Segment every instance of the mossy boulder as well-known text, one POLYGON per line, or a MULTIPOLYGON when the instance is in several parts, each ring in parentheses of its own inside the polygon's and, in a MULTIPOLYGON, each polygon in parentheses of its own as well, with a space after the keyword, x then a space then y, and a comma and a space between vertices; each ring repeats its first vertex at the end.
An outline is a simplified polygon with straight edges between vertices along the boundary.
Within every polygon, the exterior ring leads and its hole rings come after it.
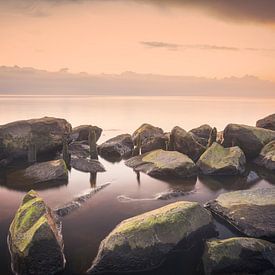
POLYGON ((90 125, 81 125, 73 128, 70 136, 73 141, 84 141, 88 142, 88 139, 90 131, 94 131, 96 136, 96 141, 98 141, 101 135, 103 130, 99 127, 90 125))
POLYGON ((230 192, 219 195, 215 200, 206 203, 205 207, 214 213, 218 215, 227 222, 244 234, 251 237, 259 238, 263 238, 271 241, 275 241, 275 187, 271 188, 265 188, 250 190, 246 190, 230 192))
POLYGON ((22 203, 17 211, 9 229, 8 242, 11 255, 13 272, 17 274, 32 274, 36 275, 55 274, 63 270, 65 265, 65 258, 63 252, 63 242, 60 230, 54 217, 51 210, 38 195, 35 191, 30 191, 23 199, 22 203))
POLYGON ((225 148, 218 143, 214 142, 201 156, 197 163, 198 168, 199 167, 203 174, 208 175, 233 175, 242 174, 245 170, 245 165, 246 161, 245 156, 241 149, 237 146, 228 148, 225 148))
POLYGON ((257 121, 256 124, 257 127, 268 129, 275 131, 275 114, 272 114, 264 118, 257 121))
POLYGON ((218 274, 257 274, 267 272, 266 274, 275 274, 275 244, 267 241, 253 238, 236 237, 223 240, 213 240, 207 241, 203 258, 203 262, 205 275, 218 274))
POLYGON ((275 171, 275 140, 273 141, 264 146, 259 155, 255 160, 255 163, 268 169, 271 170, 275 171))
POLYGON ((203 232, 210 228, 212 224, 212 218, 210 214, 197 203, 193 202, 181 201, 163 207, 134 217, 123 221, 119 224, 115 228, 101 243, 98 254, 88 272, 90 274, 95 274, 107 272, 128 272, 141 271, 155 268, 160 265, 179 243, 183 246, 187 243, 189 238, 198 236, 199 232, 203 232))
POLYGON ((275 131, 265 129, 251 126, 236 124, 228 124, 224 130, 223 135, 223 146, 226 147, 238 146, 242 149, 245 154, 247 158, 254 158, 258 156, 261 150, 266 144, 275 139, 275 131))
POLYGON ((173 149, 187 155, 189 157, 194 161, 197 161, 206 149, 206 147, 200 143, 197 136, 191 132, 187 132, 183 129, 177 126, 172 129, 170 138, 171 146, 173 149))
POLYGON ((161 178, 168 177, 172 176, 185 178, 190 177, 197 175, 197 168, 194 162, 187 156, 183 154, 176 151, 166 151, 159 149, 139 156, 133 157, 124 163, 128 166, 134 168, 135 171, 140 171, 145 173, 153 177, 161 178))
POLYGON ((17 121, 4 125, 0 126, 0 159, 10 158, 17 159, 15 158, 27 157, 28 153, 28 148, 30 144, 34 144, 38 155, 42 153, 54 153, 62 147, 63 137, 70 134, 72 129, 70 124, 64 119, 48 117, 43 118, 17 121))

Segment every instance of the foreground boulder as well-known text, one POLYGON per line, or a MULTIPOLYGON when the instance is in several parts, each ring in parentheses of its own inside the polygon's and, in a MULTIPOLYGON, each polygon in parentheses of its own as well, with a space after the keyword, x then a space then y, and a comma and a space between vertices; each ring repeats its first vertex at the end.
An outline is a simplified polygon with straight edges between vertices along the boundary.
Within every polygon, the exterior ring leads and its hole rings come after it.
POLYGON ((259 155, 256 159, 255 162, 256 164, 264 167, 270 170, 275 170, 275 140, 273 141, 264 146, 259 155))
POLYGON ((10 226, 8 238, 8 243, 11 255, 13 272, 17 274, 31 274, 36 275, 55 274, 63 270, 65 264, 65 260, 63 252, 63 242, 61 234, 54 217, 51 210, 46 205, 36 192, 30 191, 24 198, 21 205, 16 214, 10 226))
POLYGON ((76 127, 75 127, 72 129, 71 138, 73 141, 88 141, 89 134, 91 130, 94 131, 95 131, 96 139, 96 141, 98 141, 102 133, 102 129, 96 126, 88 125, 81 125, 76 127))
POLYGON ((171 136, 171 142, 173 149, 187 155, 189 157, 194 161, 197 161, 202 154, 206 149, 206 147, 199 143, 198 138, 191 132, 187 132, 183 129, 177 126, 172 129, 171 136))
POLYGON ((275 131, 275 114, 272 114, 264 118, 257 121, 256 124, 257 127, 268 129, 275 131))
POLYGON ((226 148, 215 142, 202 154, 196 165, 199 167, 203 174, 208 175, 233 175, 242 174, 245 170, 245 162, 246 162, 244 154, 240 148, 236 146, 234 147, 226 148))
POLYGON ((238 146, 242 149, 245 154, 247 158, 254 158, 258 156, 260 152, 264 145, 275 139, 275 131, 260 128, 249 126, 237 124, 228 124, 224 130, 223 135, 223 139, 224 137, 223 143, 224 147, 238 146))
POLYGON ((132 135, 132 138, 135 145, 137 145, 139 138, 140 140, 140 142, 143 143, 143 141, 149 138, 150 138, 163 135, 164 132, 163 131, 161 128, 153 126, 153 125, 145 123, 146 124, 142 124, 132 135))
POLYGON ((69 135, 71 131, 71 125, 64 119, 55 118, 47 117, 43 117, 45 118, 26 120, 18 121, 14 122, 4 125, 0 126, 0 160, 11 157, 14 159, 23 157, 27 157, 28 152, 28 148, 30 144, 34 144, 36 148, 36 154, 47 153, 51 153, 62 147, 62 144, 64 136, 69 135))
POLYGON ((140 171, 145 173, 153 177, 159 177, 157 178, 173 176, 185 178, 195 176, 197 173, 197 168, 193 161, 187 156, 183 154, 176 151, 166 151, 159 149, 161 150, 156 150, 139 156, 133 157, 124 163, 128 166, 134 168, 135 171, 140 171))
POLYGON ((96 274, 106 272, 128 272, 141 271, 155 268, 161 264, 169 253, 181 242, 182 247, 187 243, 189 239, 193 238, 198 240, 199 232, 204 232, 211 227, 212 219, 210 214, 197 203, 193 202, 181 201, 163 207, 134 217, 123 221, 101 242, 98 254, 88 272, 90 274, 96 274))
POLYGON ((244 234, 251 237, 262 238, 273 241, 275 240, 275 188, 264 188, 260 189, 237 191, 226 193, 219 195, 217 199, 209 202, 205 205, 209 210, 218 215, 237 229, 244 234))
POLYGON ((99 154, 105 158, 110 159, 108 158, 112 159, 121 158, 131 153, 134 147, 131 135, 127 134, 122 134, 108 140, 102 144, 98 147, 99 153, 99 154))
POLYGON ((105 172, 105 168, 104 167, 98 160, 81 158, 73 158, 71 161, 71 166, 75 169, 84 172, 96 173, 99 172, 105 172))
POLYGON ((275 274, 275 244, 270 242, 253 238, 231 238, 223 240, 212 240, 207 242, 203 258, 204 271, 206 275, 215 274, 258 274, 264 272, 269 272, 267 274, 275 274))

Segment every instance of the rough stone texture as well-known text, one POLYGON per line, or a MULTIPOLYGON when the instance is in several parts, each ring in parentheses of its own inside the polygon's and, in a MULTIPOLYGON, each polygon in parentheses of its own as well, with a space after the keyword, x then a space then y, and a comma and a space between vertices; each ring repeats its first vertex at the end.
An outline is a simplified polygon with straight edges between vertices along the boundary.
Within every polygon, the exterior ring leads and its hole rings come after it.
POLYGON ((195 176, 197 173, 197 168, 193 161, 187 156, 183 154, 176 151, 165 151, 160 149, 138 156, 134 157, 126 161, 125 164, 130 167, 134 168, 135 171, 140 171, 154 177, 170 177, 168 176, 184 177, 182 178, 195 176))
POLYGON ((15 216, 10 226, 8 238, 8 242, 12 260, 12 265, 13 271, 17 274, 22 274, 27 275, 31 274, 36 275, 55 274, 58 272, 62 271, 65 265, 65 260, 63 252, 63 240, 53 215, 50 209, 46 205, 36 192, 30 191, 24 198, 22 203, 15 216))
POLYGON ((84 172, 96 173, 99 172, 105 172, 105 169, 103 165, 97 160, 80 158, 73 158, 71 161, 71 166, 77 170, 84 172))
POLYGON ((127 134, 122 134, 108 140, 102 144, 98 147, 99 153, 102 156, 106 158, 119 158, 123 157, 128 154, 130 154, 134 147, 131 135, 127 134))
POLYGON ((141 147, 141 152, 142 154, 148 152, 158 149, 162 149, 165 150, 166 148, 166 143, 170 142, 167 136, 168 135, 162 135, 158 136, 150 137, 148 138, 143 140, 141 147))
POLYGON ((28 153, 28 147, 30 143, 35 144, 36 148, 37 154, 43 153, 54 152, 58 149, 62 148, 62 143, 64 135, 69 135, 71 132, 71 126, 66 120, 57 118, 45 117, 44 118, 27 120, 18 121, 14 122, 4 125, 0 126, 0 159, 11 157, 13 158, 26 157, 28 153))
POLYGON ((213 212, 217 214, 244 234, 251 237, 262 238, 273 241, 275 240, 275 188, 264 188, 260 189, 237 191, 222 194, 215 200, 208 202, 205 206, 213 212))
POLYGON ((203 260, 205 275, 218 274, 234 274, 238 273, 245 274, 258 274, 261 272, 269 271, 267 274, 275 274, 275 244, 263 240, 252 238, 244 238, 239 237, 235 238, 231 238, 223 240, 215 240, 207 241, 205 251, 203 256, 203 260))
POLYGON ((275 170, 275 140, 273 141, 264 146, 259 155, 255 160, 255 162, 256 164, 264 167, 271 170, 275 170))
POLYGON ((244 153, 242 151, 238 146, 234 147, 226 148, 215 142, 202 154, 196 165, 199 167, 203 174, 208 175, 233 175, 242 174, 245 170, 245 162, 246 162, 244 153))
POLYGON ((195 135, 191 132, 187 132, 183 129, 177 126, 172 129, 171 136, 171 142, 174 150, 178 151, 190 157, 193 161, 197 161, 202 154, 206 149, 206 147, 199 143, 196 139, 197 139, 195 135))
POLYGON ((80 141, 82 142, 76 141, 69 144, 69 152, 71 155, 72 156, 80 158, 85 158, 90 157, 90 149, 89 145, 86 144, 85 141, 80 141))
POLYGON ((183 242, 198 231, 203 230, 211 226, 212 220, 211 215, 197 203, 191 202, 181 201, 163 207, 134 217, 121 222, 101 243, 98 254, 88 272, 90 274, 94 274, 108 272, 131 272, 152 269, 160 265, 165 259, 168 253, 172 251, 178 244, 183 242))
POLYGON ((198 127, 191 130, 189 131, 191 132, 197 136, 204 139, 208 140, 211 132, 212 130, 211 126, 207 125, 209 124, 206 124, 202 125, 198 127))
POLYGON ((264 118, 257 121, 256 124, 257 127, 268 129, 275 131, 275 114, 272 114, 264 118))
POLYGON ((258 156, 260 152, 264 145, 275 139, 275 131, 260 128, 249 126, 237 124, 228 124, 224 130, 223 135, 224 140, 223 143, 224 147, 238 146, 242 149, 245 154, 247 158, 254 158, 258 156))
POLYGON ((94 130, 96 135, 96 141, 98 141, 101 135, 103 130, 100 128, 96 126, 88 125, 82 125, 75 127, 72 129, 71 138, 74 141, 88 141, 88 137, 89 137, 90 130, 94 130))
POLYGON ((140 140, 142 144, 145 139, 158 136, 163 135, 163 132, 164 133, 162 129, 146 123, 144 123, 132 134, 132 138, 135 145, 137 144, 137 141, 140 136, 140 140))

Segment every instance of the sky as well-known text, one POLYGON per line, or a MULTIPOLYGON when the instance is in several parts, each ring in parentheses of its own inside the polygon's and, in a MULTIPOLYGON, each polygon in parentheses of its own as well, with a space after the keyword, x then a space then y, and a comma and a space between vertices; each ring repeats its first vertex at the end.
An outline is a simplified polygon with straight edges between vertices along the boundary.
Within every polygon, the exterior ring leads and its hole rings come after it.
POLYGON ((275 1, 271 0, 171 0, 167 1, 161 0, 48 0, 10 0, 0 2, 0 65, 12 66, 31 67, 52 71, 67 70, 73 73, 86 72, 92 74, 118 74, 125 71, 166 75, 180 75, 213 78, 221 78, 233 76, 240 77, 247 75, 253 75, 265 80, 275 81, 275 1))

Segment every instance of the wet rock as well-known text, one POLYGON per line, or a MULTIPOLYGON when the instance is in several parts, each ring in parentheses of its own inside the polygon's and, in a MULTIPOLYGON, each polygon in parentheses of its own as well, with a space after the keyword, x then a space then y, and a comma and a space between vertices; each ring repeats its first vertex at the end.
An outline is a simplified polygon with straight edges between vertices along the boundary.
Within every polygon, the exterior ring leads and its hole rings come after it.
POLYGON ((140 171, 145 173, 153 177, 158 177, 158 178, 171 176, 182 177, 182 178, 195 176, 197 173, 197 168, 193 161, 187 156, 176 151, 165 151, 160 149, 138 156, 134 157, 126 161, 125 164, 130 167, 134 168, 135 171, 140 171))
POLYGON ((169 140, 167 136, 168 135, 159 135, 161 136, 156 136, 147 138, 143 140, 141 147, 141 152, 142 154, 148 152, 158 149, 162 149, 165 150, 167 145, 168 145, 169 140))
POLYGON ((247 158, 254 158, 258 156, 260 152, 264 145, 275 139, 275 131, 260 128, 249 126, 237 124, 228 124, 224 130, 223 136, 224 140, 223 143, 224 147, 238 146, 242 149, 245 154, 247 158))
POLYGON ((11 157, 14 159, 24 157, 26 158, 28 154, 28 148, 30 143, 35 145, 36 151, 38 155, 42 153, 49 153, 56 152, 57 150, 62 148, 63 137, 71 133, 71 125, 64 119, 55 118, 47 117, 43 117, 45 118, 26 120, 18 121, 14 122, 4 125, 0 126, 0 159, 11 157))
POLYGON ((187 132, 183 129, 177 126, 172 129, 171 136, 171 142, 173 145, 174 150, 178 151, 190 157, 193 161, 197 161, 202 154, 206 149, 206 147, 199 143, 196 136, 191 132, 187 132))
POLYGON ((142 144, 144 140, 150 138, 163 135, 164 132, 163 131, 161 128, 153 126, 153 125, 145 123, 146 124, 143 124, 133 133, 132 138, 135 145, 136 145, 139 137, 142 144))
POLYGON ((122 134, 110 139, 103 143, 98 147, 99 153, 99 154, 105 158, 121 158, 129 154, 130 154, 134 147, 131 135, 127 134, 122 134))
POLYGON ((238 238, 231 238, 223 240, 215 240, 207 241, 203 258, 204 271, 206 275, 215 274, 257 274, 267 272, 269 272, 264 274, 275 274, 275 244, 270 242, 258 239, 237 237, 238 238))
POLYGON ((182 247, 188 242, 188 238, 195 237, 200 232, 204 232, 207 228, 211 227, 212 221, 211 215, 197 203, 191 202, 181 201, 163 207, 134 217, 121 222, 101 243, 98 254, 88 272, 90 274, 95 274, 107 272, 131 272, 152 269, 158 266, 164 261, 167 256, 180 243, 182 247))
POLYGON ((79 158, 86 158, 90 157, 90 149, 89 145, 86 144, 85 141, 76 141, 69 144, 69 152, 71 155, 71 156, 79 158))
POLYGON ((202 125, 198 127, 191 130, 189 131, 191 132, 197 136, 204 139, 208 140, 211 132, 212 131, 212 127, 207 124, 203 124, 205 125, 202 125))
POLYGON ((272 114, 264 118, 257 121, 256 124, 257 127, 268 129, 275 131, 275 114, 272 114))
POLYGON ((259 155, 255 160, 254 162, 258 165, 262 166, 270 170, 275 170, 275 140, 273 141, 264 146, 259 155))
POLYGON ((275 240, 275 188, 263 188, 260 189, 237 191, 226 193, 219 195, 217 199, 209 202, 205 205, 209 210, 223 218, 227 222, 232 225, 245 235, 257 238, 262 238, 273 241, 275 240))
POLYGON ((72 158, 71 162, 71 166, 75 169, 84 172, 96 173, 99 172, 105 172, 105 168, 104 167, 98 160, 81 158, 72 158))
POLYGON ((96 141, 98 141, 102 133, 102 129, 96 126, 88 125, 82 125, 75 127, 72 129, 71 138, 74 141, 88 141, 89 134, 91 130, 94 130, 96 135, 96 141))
POLYGON ((38 195, 35 191, 30 191, 24 198, 10 226, 8 238, 8 243, 11 255, 12 263, 12 268, 14 273, 27 275, 31 274, 36 275, 55 274, 63 270, 65 265, 65 258, 63 252, 63 243, 62 236, 60 232, 60 224, 58 226, 51 210, 38 195))
POLYGON ((245 162, 246 164, 245 156, 241 149, 237 146, 228 148, 226 148, 215 142, 202 154, 196 165, 199 167, 203 174, 208 175, 233 175, 242 174, 245 170, 245 162))

